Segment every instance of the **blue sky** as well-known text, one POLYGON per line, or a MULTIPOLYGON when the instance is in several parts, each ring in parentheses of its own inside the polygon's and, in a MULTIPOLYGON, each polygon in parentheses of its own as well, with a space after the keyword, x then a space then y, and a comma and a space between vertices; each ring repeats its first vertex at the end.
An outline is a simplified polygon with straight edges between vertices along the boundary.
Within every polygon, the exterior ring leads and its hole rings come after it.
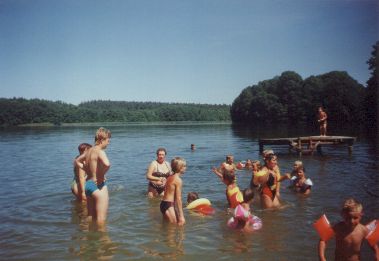
POLYGON ((0 97, 38 98, 77 104, 84 101, 95 100, 142 101, 231 104, 244 88, 279 75, 284 71, 290 70, 298 73, 304 78, 337 70, 346 72, 364 86, 370 75, 366 61, 371 57, 372 46, 379 38, 379 0, 284 0, 278 1, 262 0, 194 0, 188 1, 174 0, 119 0, 95 1, 78 0, 0 0, 0 97))

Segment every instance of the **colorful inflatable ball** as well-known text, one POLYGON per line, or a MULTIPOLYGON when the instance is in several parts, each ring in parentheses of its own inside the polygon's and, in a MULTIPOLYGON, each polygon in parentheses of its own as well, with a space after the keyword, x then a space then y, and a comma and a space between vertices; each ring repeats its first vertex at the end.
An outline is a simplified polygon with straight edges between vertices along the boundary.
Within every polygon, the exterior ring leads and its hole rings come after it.
POLYGON ((367 234, 366 239, 371 246, 374 247, 375 245, 379 240, 379 220, 374 220, 372 221, 366 225, 369 231, 368 236, 367 234))
POLYGON ((325 214, 323 214, 313 225, 315 229, 319 235, 322 241, 327 241, 333 237, 334 236, 334 232, 330 224, 330 223, 325 214))

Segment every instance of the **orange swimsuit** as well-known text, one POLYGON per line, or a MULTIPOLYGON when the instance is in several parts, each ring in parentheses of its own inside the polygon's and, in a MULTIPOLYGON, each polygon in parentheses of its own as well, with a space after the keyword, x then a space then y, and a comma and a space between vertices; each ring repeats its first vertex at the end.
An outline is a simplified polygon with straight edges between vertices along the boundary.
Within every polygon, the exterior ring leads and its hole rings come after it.
POLYGON ((261 192, 262 195, 266 195, 272 200, 274 200, 276 193, 277 180, 277 176, 275 174, 271 173, 269 173, 269 177, 267 182, 264 184, 263 184, 261 192))

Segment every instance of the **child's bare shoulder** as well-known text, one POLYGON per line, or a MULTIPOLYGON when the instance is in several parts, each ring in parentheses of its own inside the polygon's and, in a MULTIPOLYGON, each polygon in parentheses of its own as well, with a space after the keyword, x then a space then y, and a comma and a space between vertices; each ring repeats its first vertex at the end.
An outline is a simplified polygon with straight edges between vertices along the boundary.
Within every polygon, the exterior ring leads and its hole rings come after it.
POLYGON ((364 225, 362 224, 358 224, 356 228, 357 230, 357 231, 361 232, 366 236, 369 232, 368 228, 364 225))

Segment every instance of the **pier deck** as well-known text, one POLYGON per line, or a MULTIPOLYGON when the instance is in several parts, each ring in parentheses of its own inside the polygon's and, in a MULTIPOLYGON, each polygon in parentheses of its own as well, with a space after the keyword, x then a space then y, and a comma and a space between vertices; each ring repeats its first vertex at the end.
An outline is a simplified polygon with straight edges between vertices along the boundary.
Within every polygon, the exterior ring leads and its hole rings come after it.
POLYGON ((321 153, 321 145, 336 145, 345 144, 348 146, 348 150, 349 154, 352 152, 352 148, 354 143, 357 139, 355 137, 341 136, 307 136, 305 137, 281 138, 259 139, 259 150, 262 154, 265 145, 287 145, 290 152, 293 151, 300 155, 305 154, 312 154, 313 156, 314 151, 321 153))

